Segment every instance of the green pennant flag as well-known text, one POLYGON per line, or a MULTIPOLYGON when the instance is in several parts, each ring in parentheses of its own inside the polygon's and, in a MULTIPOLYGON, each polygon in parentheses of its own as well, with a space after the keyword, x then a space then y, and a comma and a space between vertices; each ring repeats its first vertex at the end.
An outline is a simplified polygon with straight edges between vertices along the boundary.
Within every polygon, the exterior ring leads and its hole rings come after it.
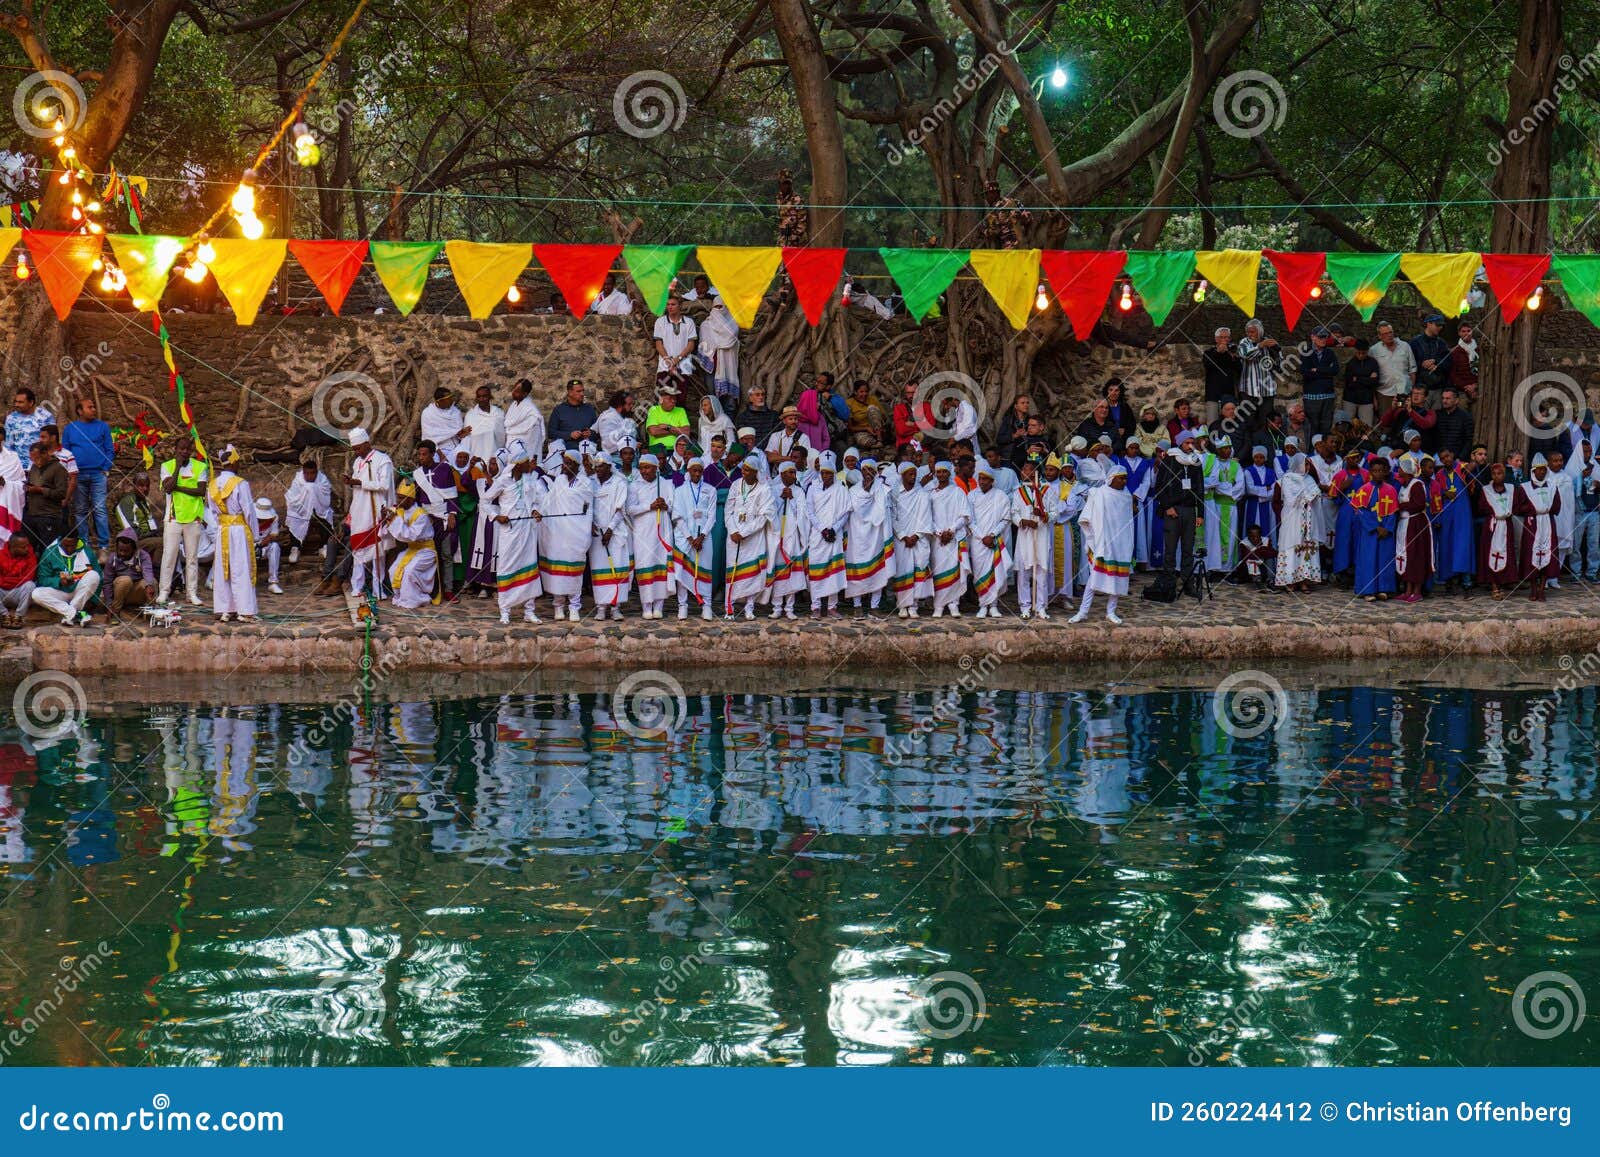
POLYGON ((1558 255, 1552 257, 1552 269, 1561 284, 1562 291, 1572 306, 1582 312, 1593 324, 1600 325, 1600 255, 1558 255))
POLYGON ((623 257, 632 278, 647 308, 653 313, 659 315, 663 313, 675 278, 695 246, 690 245, 642 245, 623 247, 623 257))
POLYGON ((425 287, 430 265, 443 247, 443 242, 408 242, 372 241, 369 248, 369 255, 380 280, 402 316, 409 316, 420 300, 425 287))
POLYGON ((185 239, 172 236, 134 234, 127 235, 117 234, 108 236, 118 265, 126 277, 130 299, 136 310, 146 312, 156 309, 166 289, 172 265, 185 248, 185 239))
POLYGON ((1166 252, 1146 251, 1129 251, 1125 269, 1148 314, 1156 325, 1163 324, 1193 271, 1195 263, 1195 251, 1166 252))
POLYGON ((1326 259, 1326 272, 1334 285, 1365 321, 1370 321, 1392 280, 1399 270, 1402 255, 1398 253, 1341 253, 1329 252, 1326 259))
POLYGON ((966 250, 880 248, 879 253, 902 294, 907 310, 920 324, 968 261, 970 253, 966 250))

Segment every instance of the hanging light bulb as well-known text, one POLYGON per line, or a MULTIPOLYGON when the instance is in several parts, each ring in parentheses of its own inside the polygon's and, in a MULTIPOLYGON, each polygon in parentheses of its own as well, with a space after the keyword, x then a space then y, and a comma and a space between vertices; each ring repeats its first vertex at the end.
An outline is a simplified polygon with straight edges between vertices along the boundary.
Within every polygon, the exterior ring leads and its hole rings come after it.
POLYGON ((99 201, 92 201, 85 207, 87 212, 92 213, 97 213, 102 211, 103 207, 99 201))
POLYGON ((197 259, 190 262, 183 272, 185 279, 192 283, 198 284, 204 280, 208 272, 205 265, 197 259))
POLYGON ((521 292, 517 285, 513 284, 508 288, 506 295, 506 300, 510 303, 515 304, 521 301, 521 292))
POLYGON ((77 206, 73 206, 70 211, 70 217, 72 221, 79 222, 83 220, 83 216, 82 212, 77 206))
POLYGON ((1068 82, 1068 75, 1066 70, 1061 65, 1057 65, 1050 74, 1050 80, 1051 86, 1057 89, 1065 87, 1068 82))
POLYGON ((1045 311, 1048 307, 1049 301, 1045 285, 1041 282, 1038 287, 1035 302, 1036 309, 1041 312, 1045 311))
POLYGON ((265 227, 263 222, 253 214, 239 217, 242 235, 248 240, 259 240, 265 235, 265 227))
POLYGON ((1536 311, 1542 306, 1542 286, 1538 286, 1527 300, 1525 304, 1525 308, 1530 311, 1536 311))
POLYGON ((242 176, 240 184, 233 194, 231 200, 231 206, 234 212, 241 217, 254 214, 256 197, 253 185, 255 178, 255 170, 247 169, 242 176))
POLYGON ((99 222, 93 221, 89 221, 86 227, 89 234, 96 235, 100 235, 103 231, 103 227, 99 222))
POLYGON ((853 284, 849 279, 845 279, 841 297, 841 304, 847 308, 851 303, 851 300, 853 288, 853 284))
POLYGON ((75 206, 81 206, 83 203, 83 197, 80 190, 74 189, 71 196, 71 203, 75 206))
POLYGON ((215 261, 215 251, 208 239, 204 239, 197 245, 195 256, 196 262, 203 266, 208 266, 215 261))
POLYGON ((314 133, 304 122, 299 122, 293 128, 293 146, 297 164, 303 167, 313 167, 320 162, 320 146, 314 133))
POLYGON ((1205 303, 1208 287, 1208 281, 1202 277, 1198 283, 1193 294, 1193 300, 1196 304, 1205 303))
POLYGON ((73 160, 77 155, 75 147, 68 145, 61 149, 61 157, 66 160, 73 160))
POLYGON ((1125 312, 1130 311, 1133 307, 1133 300, 1131 282, 1124 281, 1122 292, 1119 302, 1119 309, 1125 312))
POLYGON ((19 253, 15 271, 15 275, 18 280, 26 280, 30 278, 32 273, 25 254, 19 253))
POLYGON ((1309 291, 1309 297, 1314 300, 1320 299, 1323 294, 1322 288, 1320 284, 1314 284, 1309 291))
POLYGON ((126 288, 127 284, 126 276, 120 268, 114 266, 108 271, 112 281, 112 288, 114 292, 121 292, 126 288))
POLYGON ((66 185, 70 182, 72 174, 69 170, 63 170, 58 178, 58 183, 62 185, 66 185))
POLYGON ((96 258, 93 262, 91 267, 93 271, 98 272, 104 268, 104 263, 102 259, 96 258))
POLYGON ((1464 315, 1468 313, 1470 308, 1470 303, 1467 297, 1463 297, 1458 304, 1458 315, 1464 315))
POLYGON ((110 293, 114 291, 114 281, 108 269, 100 278, 99 285, 100 290, 104 293, 110 293))

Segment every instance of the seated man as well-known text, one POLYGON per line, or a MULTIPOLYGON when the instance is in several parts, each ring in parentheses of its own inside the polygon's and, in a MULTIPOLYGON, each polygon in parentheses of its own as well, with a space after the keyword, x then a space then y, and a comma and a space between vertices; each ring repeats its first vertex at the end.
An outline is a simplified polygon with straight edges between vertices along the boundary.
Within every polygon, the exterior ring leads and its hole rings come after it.
POLYGON ((0 554, 0 608, 3 612, 3 626, 12 629, 20 627, 31 601, 37 568, 37 559, 27 535, 13 534, 0 554))
POLYGON ((121 617, 124 613, 144 606, 152 600, 156 591, 154 567, 149 552, 140 545, 140 540, 133 528, 126 527, 115 534, 113 554, 106 564, 104 579, 108 594, 102 598, 113 616, 121 617))
POLYGON ((132 476, 130 489, 120 497, 112 514, 112 533, 118 536, 123 529, 133 529, 137 537, 139 546, 150 554, 153 559, 159 560, 163 542, 162 515, 152 507, 149 496, 151 487, 149 475, 141 471, 132 476))
POLYGON ((81 539, 74 529, 69 529, 47 548, 40 562, 31 599, 35 604, 62 616, 62 626, 89 626, 94 618, 85 608, 100 586, 101 578, 90 553, 83 549, 81 539))
POLYGON ((886 416, 880 406, 871 399, 869 384, 864 380, 856 379, 853 384, 851 397, 847 400, 848 414, 848 431, 852 444, 864 450, 876 450, 882 447, 886 438, 887 424, 886 416))
POLYGON ((1241 543, 1239 561, 1225 581, 1232 585, 1252 584, 1259 588, 1272 587, 1276 561, 1276 553, 1269 541, 1263 537, 1260 526, 1253 524, 1247 527, 1245 541, 1241 543))

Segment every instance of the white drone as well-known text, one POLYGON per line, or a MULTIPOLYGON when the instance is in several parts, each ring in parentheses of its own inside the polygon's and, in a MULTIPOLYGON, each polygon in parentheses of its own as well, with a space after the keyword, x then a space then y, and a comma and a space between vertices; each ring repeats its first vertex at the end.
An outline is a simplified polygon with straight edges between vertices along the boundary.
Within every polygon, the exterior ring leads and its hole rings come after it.
POLYGON ((143 613, 148 616, 151 627, 168 628, 176 627, 181 621, 181 616, 178 608, 175 604, 150 605, 143 609, 143 613))

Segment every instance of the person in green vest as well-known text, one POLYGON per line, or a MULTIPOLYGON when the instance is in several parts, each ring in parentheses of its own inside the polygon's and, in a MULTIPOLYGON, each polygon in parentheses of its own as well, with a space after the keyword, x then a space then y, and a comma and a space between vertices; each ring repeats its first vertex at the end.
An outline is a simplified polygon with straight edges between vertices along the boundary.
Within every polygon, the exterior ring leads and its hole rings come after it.
POLYGON ((663 461, 672 454, 677 438, 691 436, 690 422, 687 413, 680 400, 681 390, 674 378, 666 378, 659 387, 659 403, 649 408, 646 423, 650 452, 655 453, 663 461))
POLYGON ((1239 532, 1239 506, 1245 494, 1244 473, 1240 463, 1234 459, 1231 439, 1225 434, 1220 434, 1213 439, 1211 452, 1206 455, 1203 463, 1205 482, 1205 540, 1207 569, 1214 574, 1231 572, 1237 563, 1239 532))
POLYGON ((81 540, 74 529, 70 529, 46 549, 40 561, 32 598, 34 603, 61 616, 62 626, 89 626, 94 618, 85 608, 100 586, 101 577, 91 552, 83 549, 81 540))
POLYGON ((207 489, 211 473, 206 462, 194 457, 191 444, 183 439, 178 445, 173 458, 162 462, 160 468, 160 484, 166 496, 160 563, 160 576, 157 604, 166 604, 170 598, 180 542, 182 546, 187 597, 191 605, 200 607, 199 556, 207 489))

